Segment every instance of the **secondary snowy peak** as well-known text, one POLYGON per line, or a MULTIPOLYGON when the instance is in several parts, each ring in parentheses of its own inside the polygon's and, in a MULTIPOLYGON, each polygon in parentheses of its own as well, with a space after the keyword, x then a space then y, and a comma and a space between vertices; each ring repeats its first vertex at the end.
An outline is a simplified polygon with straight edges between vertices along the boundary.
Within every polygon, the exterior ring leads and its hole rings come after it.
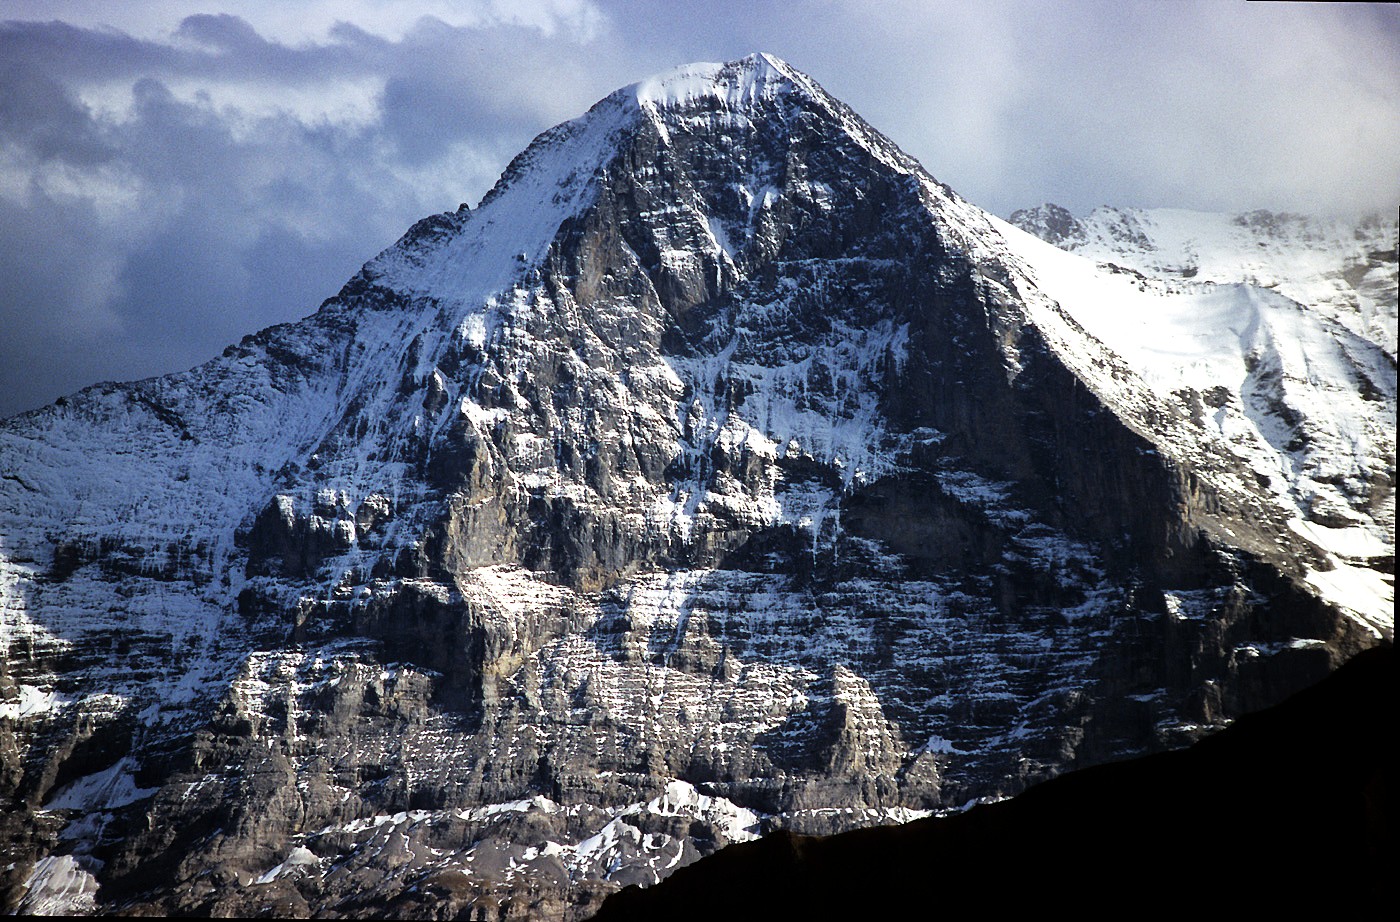
POLYGON ((1045 203, 1030 209, 1018 210, 1011 215, 1010 223, 1035 236, 1049 243, 1069 249, 1085 240, 1085 233, 1082 225, 1068 210, 1054 203, 1045 203))
POLYGON ((1397 292, 1400 288, 1400 274, 1397 270, 1397 223, 1394 217, 1326 218, 1259 210, 1238 214, 1212 213, 1178 209, 1097 208, 1080 219, 1054 203, 1012 213, 1009 222, 1048 242, 1093 260, 1117 264, 1163 280, 1248 284, 1272 290, 1324 314, 1380 346, 1394 359, 1397 353, 1397 292))
MULTIPOLYGON (((1084 331, 1106 346, 1154 392, 1156 407, 1175 406, 1191 421, 1176 453, 1202 450, 1242 461, 1291 518, 1290 529, 1328 551, 1333 560, 1308 577, 1325 596, 1388 631, 1393 594, 1395 430, 1395 305, 1396 290, 1395 223, 1375 219, 1352 223, 1257 212, 1235 216, 1173 210, 1098 209, 1081 221, 1059 206, 1045 205, 1011 216, 1019 228, 1001 224, 1002 234, 1041 292, 1056 301, 1084 331)), ((1082 363, 1078 373, 1093 385, 1100 373, 1082 363)), ((1040 311, 1035 322, 1050 330, 1056 318, 1040 311)), ((1114 402, 1112 385, 1097 385, 1114 402)))

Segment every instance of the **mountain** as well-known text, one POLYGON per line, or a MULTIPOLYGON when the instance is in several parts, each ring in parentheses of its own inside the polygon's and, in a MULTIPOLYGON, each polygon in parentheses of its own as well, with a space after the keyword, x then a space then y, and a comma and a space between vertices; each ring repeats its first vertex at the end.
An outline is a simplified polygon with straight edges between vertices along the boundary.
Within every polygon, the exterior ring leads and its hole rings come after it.
POLYGON ((530 144, 478 206, 423 219, 305 320, 261 331, 186 374, 90 389, 0 425, 0 778, 6 905, 19 911, 586 918, 620 885, 654 882, 704 854, 778 829, 806 835, 907 820, 1014 793, 1067 770, 1186 744, 1320 679, 1359 651, 1393 638, 1394 355, 1315 308, 1253 285, 1157 279, 1070 255, 968 204, 806 76, 768 55, 690 66, 621 90, 530 144), (1156 332, 1123 323, 1126 308, 1156 332))

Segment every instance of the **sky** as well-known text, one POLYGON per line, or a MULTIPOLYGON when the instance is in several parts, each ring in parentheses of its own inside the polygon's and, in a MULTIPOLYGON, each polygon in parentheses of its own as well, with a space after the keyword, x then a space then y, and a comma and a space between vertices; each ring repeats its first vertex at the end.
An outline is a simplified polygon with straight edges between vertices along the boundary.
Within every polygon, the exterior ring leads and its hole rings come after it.
POLYGON ((1372 4, 967 0, 693 0, 689 4, 601 0, 213 0, 5 0, 0 5, 0 418, 37 407, 97 381, 132 379, 191 368, 251 331, 307 315, 419 217, 479 201, 512 156, 545 128, 578 115, 611 90, 678 65, 770 52, 810 75, 969 200, 999 215, 1050 200, 1081 214, 1100 204, 1237 212, 1256 208, 1332 214, 1393 213, 1400 202, 1400 8, 1372 4))

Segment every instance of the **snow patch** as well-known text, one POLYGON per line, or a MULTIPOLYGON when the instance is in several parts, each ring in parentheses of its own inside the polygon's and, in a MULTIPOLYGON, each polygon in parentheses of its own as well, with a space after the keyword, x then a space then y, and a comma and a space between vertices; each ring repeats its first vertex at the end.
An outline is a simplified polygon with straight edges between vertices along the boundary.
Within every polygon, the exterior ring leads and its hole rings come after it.
POLYGON ((0 702, 0 719, 20 720, 41 716, 59 708, 69 700, 52 690, 46 690, 35 686, 20 684, 17 699, 0 702))
POLYGON ((138 766, 131 757, 125 757, 105 770, 80 778, 67 786, 45 805, 45 810, 66 810, 99 811, 112 810, 154 796, 159 788, 141 788, 135 783, 134 772, 138 766))
POLYGON ((98 885, 95 876, 72 855, 42 857, 35 865, 24 885, 25 892, 17 910, 19 915, 52 916, 71 916, 92 915, 96 910, 95 897, 98 885))
POLYGON ((313 852, 302 846, 297 846, 291 851, 286 860, 269 870, 255 880, 254 884, 263 885, 271 883, 294 869, 301 868, 319 868, 320 860, 313 852))

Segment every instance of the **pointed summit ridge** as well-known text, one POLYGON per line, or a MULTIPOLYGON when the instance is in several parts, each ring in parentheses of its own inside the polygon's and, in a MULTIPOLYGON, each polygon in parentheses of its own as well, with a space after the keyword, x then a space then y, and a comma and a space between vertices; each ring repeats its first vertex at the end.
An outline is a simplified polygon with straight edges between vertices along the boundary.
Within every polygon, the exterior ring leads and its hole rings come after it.
MULTIPOLYGON (((772 55, 757 53, 732 62, 688 64, 617 90, 574 119, 543 132, 513 160, 473 212, 441 215, 426 222, 436 233, 420 234, 417 227, 365 267, 370 278, 395 289, 471 301, 508 287, 518 274, 544 259, 562 224, 590 209, 598 193, 598 182, 618 157, 636 146, 640 131, 658 134, 666 145, 676 133, 696 130, 692 115, 704 114, 712 123, 706 131, 752 130, 761 122, 787 123, 792 113, 775 102, 788 97, 818 111, 827 135, 847 134, 879 160, 903 173, 922 172, 916 163, 808 77, 772 55)), ((767 155, 779 158, 770 168, 778 169, 785 154, 775 146, 767 155)), ((771 126, 759 132, 777 144, 779 132, 771 126)))
POLYGON ((780 59, 765 53, 755 53, 739 60, 722 63, 692 63, 644 80, 620 92, 633 93, 641 105, 664 108, 691 104, 702 98, 717 98, 731 108, 737 108, 760 99, 772 99, 800 89, 811 93, 816 87, 811 80, 780 59))
POLYGON ((540 134, 510 164, 473 212, 440 215, 426 223, 437 233, 412 232, 365 267, 370 277, 391 288, 469 302, 507 287, 546 258, 561 228, 593 207, 603 183, 624 174, 679 170, 700 199, 689 202, 699 220, 723 237, 736 220, 713 213, 727 193, 715 183, 747 197, 739 223, 749 227, 783 197, 822 198, 832 185, 811 186, 799 176, 787 176, 791 151, 832 150, 854 143, 835 159, 856 157, 892 177, 914 177, 931 211, 952 210, 944 227, 960 249, 978 249, 977 238, 991 232, 981 211, 968 205, 926 172, 920 164, 802 72, 770 54, 758 53, 730 62, 688 64, 612 92, 580 116, 540 134), (708 179, 700 176, 690 156, 651 150, 645 137, 656 136, 664 149, 679 137, 705 138, 723 135, 746 139, 727 154, 717 149, 706 155, 715 169, 708 179), (751 175, 727 175, 741 163, 751 175), (784 189, 788 178, 798 184, 784 189))

